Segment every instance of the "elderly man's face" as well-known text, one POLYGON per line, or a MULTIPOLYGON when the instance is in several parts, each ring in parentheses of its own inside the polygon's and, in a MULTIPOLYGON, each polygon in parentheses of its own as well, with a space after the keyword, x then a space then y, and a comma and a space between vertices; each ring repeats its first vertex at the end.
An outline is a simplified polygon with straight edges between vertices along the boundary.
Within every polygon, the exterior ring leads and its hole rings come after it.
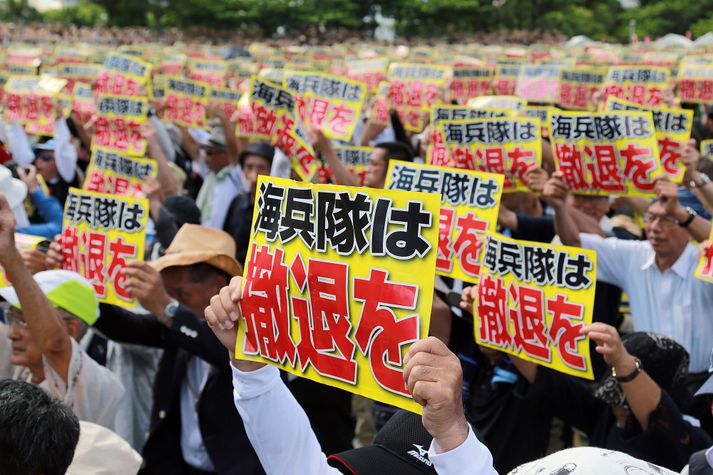
POLYGON ((34 162, 38 172, 46 182, 53 180, 58 176, 58 172, 55 160, 55 155, 53 151, 40 151, 34 162))
POLYGON ((8 337, 11 342, 11 348, 10 363, 16 366, 33 367, 42 365, 42 354, 38 346, 34 341, 20 310, 15 308, 12 308, 7 311, 8 337))
POLYGON ((271 170, 270 162, 262 156, 256 155, 249 155, 244 158, 242 168, 246 183, 247 186, 251 193, 255 193, 257 185, 258 177, 262 175, 269 175, 271 170))
POLYGON ((665 210, 660 203, 656 202, 650 206, 645 215, 645 222, 647 238, 658 257, 669 257, 676 258, 682 254, 690 239, 687 231, 679 226, 674 219, 666 214, 665 210))
POLYGON ((210 305, 210 301, 213 296, 218 294, 222 287, 228 284, 227 280, 216 275, 204 280, 196 281, 191 275, 191 266, 176 266, 169 267, 161 271, 161 276, 166 290, 169 295, 191 310, 199 318, 203 317, 205 308, 210 305))
POLYGON ((386 158, 387 150, 380 148, 375 148, 368 161, 364 183, 366 187, 377 188, 384 188, 388 162, 386 158))
POLYGON ((609 210, 609 201, 608 197, 596 196, 592 196, 574 195, 573 200, 573 206, 580 211, 598 221, 600 221, 606 214, 609 210))
POLYGON ((214 147, 203 147, 206 165, 209 170, 215 173, 217 173, 230 164, 230 157, 227 149, 223 149, 214 147))

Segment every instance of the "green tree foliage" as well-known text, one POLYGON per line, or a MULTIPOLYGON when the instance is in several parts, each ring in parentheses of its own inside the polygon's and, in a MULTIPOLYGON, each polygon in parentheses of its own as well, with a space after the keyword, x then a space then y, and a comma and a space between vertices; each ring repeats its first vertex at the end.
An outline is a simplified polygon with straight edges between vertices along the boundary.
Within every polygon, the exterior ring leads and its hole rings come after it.
MULTIPOLYGON (((344 28, 355 31, 369 32, 375 28, 374 17, 377 12, 395 18, 397 32, 404 37, 451 37, 456 39, 463 34, 507 30, 526 30, 557 31, 569 36, 580 34, 603 40, 627 40, 630 21, 635 19, 639 36, 657 37, 670 32, 683 34, 691 29, 697 36, 713 29, 713 0, 639 0, 639 7, 624 10, 618 0, 123 0, 81 0, 80 4, 60 12, 46 13, 45 19, 95 25, 104 21, 111 25, 124 26, 134 25, 164 28, 207 28, 227 30, 251 30, 270 37, 280 31, 293 35, 307 30, 344 28)), ((26 0, 0 0, 0 15, 30 21, 38 13, 29 7, 26 0)))

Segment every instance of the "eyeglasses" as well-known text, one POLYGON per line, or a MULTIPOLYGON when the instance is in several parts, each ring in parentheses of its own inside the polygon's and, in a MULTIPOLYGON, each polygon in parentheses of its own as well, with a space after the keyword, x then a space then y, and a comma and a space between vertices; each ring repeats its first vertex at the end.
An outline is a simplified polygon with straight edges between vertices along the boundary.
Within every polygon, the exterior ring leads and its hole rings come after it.
POLYGON ((5 316, 8 327, 12 326, 16 326, 18 328, 22 330, 27 330, 27 322, 22 318, 21 314, 18 310, 12 307, 6 311, 5 316))
POLYGON ((37 161, 38 160, 41 160, 47 162, 53 160, 54 158, 53 154, 40 154, 36 156, 37 161))
POLYGON ((677 224, 677 220, 671 216, 663 215, 658 215, 648 212, 644 213, 644 221, 648 224, 652 224, 658 219, 660 223, 664 226, 673 226, 677 224))

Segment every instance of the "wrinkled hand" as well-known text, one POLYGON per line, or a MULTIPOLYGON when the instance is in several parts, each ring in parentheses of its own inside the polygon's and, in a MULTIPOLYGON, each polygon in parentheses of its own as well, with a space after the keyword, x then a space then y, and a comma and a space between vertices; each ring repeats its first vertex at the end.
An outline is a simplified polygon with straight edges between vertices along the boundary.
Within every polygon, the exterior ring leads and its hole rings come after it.
POLYGON ((586 326, 582 329, 582 333, 589 336, 596 344, 596 351, 603 356, 605 362, 616 369, 618 375, 624 375, 630 373, 633 363, 633 358, 626 349, 621 339, 617 330, 612 326, 599 322, 586 326))
POLYGON ((37 171, 35 165, 29 165, 27 173, 21 166, 17 168, 18 177, 26 184, 28 189, 28 193, 33 193, 39 187, 39 183, 37 177, 37 171))
POLYGON ((58 234, 50 244, 49 248, 45 256, 45 267, 48 269, 62 269, 63 257, 61 238, 62 240, 61 235, 58 234))
POLYGON ((127 267, 123 269, 123 273, 126 278, 125 286, 126 290, 132 297, 137 299, 142 306, 156 316, 161 317, 166 307, 172 300, 165 289, 160 273, 147 262, 143 261, 134 261, 127 264, 127 267))
POLYGON ((222 288, 219 293, 211 298, 210 304, 205 310, 205 319, 211 329, 219 340, 228 350, 235 366, 242 371, 253 371, 266 365, 263 363, 235 360, 234 352, 236 347, 238 324, 240 318, 242 317, 239 304, 242 297, 242 276, 237 276, 232 278, 229 285, 222 288))
POLYGON ((0 263, 17 253, 14 236, 15 230, 15 219, 14 214, 4 194, 0 192, 0 263))
POLYGON ((657 179, 655 183, 655 190, 658 200, 665 210, 668 215, 675 217, 681 214, 679 212, 681 207, 678 200, 678 185, 666 177, 663 178, 657 179))
POLYGON ((404 379, 415 401, 423 406, 422 422, 427 431, 434 437, 440 452, 446 452, 459 446, 466 440, 469 429, 464 415, 462 399, 462 369, 458 359, 443 342, 433 336, 413 343, 405 358, 404 379))
POLYGON ((525 181, 526 186, 534 193, 539 194, 543 192, 545 184, 549 178, 547 171, 540 167, 535 166, 530 168, 526 171, 524 175, 525 181))
POLYGON ((569 191, 563 179, 563 176, 561 172, 555 172, 549 180, 544 185, 542 193, 542 198, 555 209, 562 207, 566 202, 569 191))

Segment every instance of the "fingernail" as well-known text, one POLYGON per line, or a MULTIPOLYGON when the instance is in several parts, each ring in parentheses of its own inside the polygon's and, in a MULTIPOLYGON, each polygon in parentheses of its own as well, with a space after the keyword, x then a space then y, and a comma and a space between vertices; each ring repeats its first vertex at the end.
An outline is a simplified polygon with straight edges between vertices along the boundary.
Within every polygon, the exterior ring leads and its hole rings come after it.
POLYGON ((237 321, 238 319, 238 314, 236 312, 232 311, 229 316, 232 321, 237 321))
POLYGON ((233 323, 230 321, 226 321, 224 325, 225 327, 224 329, 228 330, 233 328, 233 323))

